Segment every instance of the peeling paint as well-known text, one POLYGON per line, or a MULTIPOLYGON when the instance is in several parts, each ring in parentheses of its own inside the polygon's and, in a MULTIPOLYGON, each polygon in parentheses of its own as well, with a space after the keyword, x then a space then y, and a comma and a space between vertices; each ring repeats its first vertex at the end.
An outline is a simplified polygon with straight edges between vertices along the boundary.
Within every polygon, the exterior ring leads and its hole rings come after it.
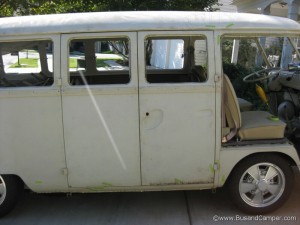
POLYGON ((175 184, 183 184, 183 181, 177 178, 175 178, 175 184))
POLYGON ((219 171, 220 168, 220 162, 221 161, 217 160, 214 162, 217 164, 218 168, 219 171))
POLYGON ((226 181, 225 176, 226 175, 222 175, 220 182, 221 185, 224 185, 225 181, 226 181))
POLYGON ((225 27, 228 28, 229 28, 235 25, 234 23, 230 23, 225 27))
POLYGON ((105 189, 105 187, 103 186, 100 186, 96 187, 89 187, 88 189, 92 191, 101 191, 105 189))
POLYGON ((211 165, 210 163, 209 168, 210 173, 214 173, 214 168, 212 164, 211 165))
POLYGON ((220 45, 221 40, 221 36, 219 34, 217 37, 217 44, 220 45))
POLYGON ((207 28, 216 28, 216 26, 214 25, 206 25, 207 28))
POLYGON ((87 189, 89 189, 93 191, 99 191, 103 190, 108 187, 112 187, 113 185, 111 183, 103 182, 101 186, 91 187, 87 189))
POLYGON ((102 183, 104 187, 110 187, 114 186, 110 183, 104 182, 102 183))
POLYGON ((175 178, 174 181, 174 183, 150 183, 150 186, 161 186, 178 185, 194 185, 209 184, 214 182, 213 178, 212 178, 209 180, 203 181, 201 180, 197 181, 193 181, 185 182, 179 179, 175 178))

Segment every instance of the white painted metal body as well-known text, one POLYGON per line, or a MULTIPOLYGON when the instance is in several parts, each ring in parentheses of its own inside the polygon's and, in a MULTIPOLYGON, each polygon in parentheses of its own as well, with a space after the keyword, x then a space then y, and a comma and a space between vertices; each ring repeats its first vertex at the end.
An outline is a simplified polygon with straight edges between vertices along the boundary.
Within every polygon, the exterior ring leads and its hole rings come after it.
POLYGON ((296 22, 286 19, 258 15, 196 12, 117 12, 115 13, 92 13, 37 16, 0 19, 0 41, 10 41, 40 39, 51 39, 54 44, 54 84, 49 87, 8 88, 0 90, 0 174, 15 174, 21 177, 29 188, 37 192, 68 192, 168 190, 213 188, 222 186, 236 164, 245 157, 255 153, 270 152, 283 154, 289 157, 299 166, 300 162, 295 149, 289 144, 234 147, 221 147, 222 114, 221 110, 222 88, 222 69, 220 39, 224 34, 266 33, 300 35, 300 26, 296 22), (208 69, 208 81, 201 83, 151 84, 145 80, 144 40, 148 35, 157 36, 205 36, 207 40, 208 69), (130 82, 125 85, 71 86, 68 81, 69 40, 73 38, 90 38, 99 37, 127 37, 130 41, 130 82))

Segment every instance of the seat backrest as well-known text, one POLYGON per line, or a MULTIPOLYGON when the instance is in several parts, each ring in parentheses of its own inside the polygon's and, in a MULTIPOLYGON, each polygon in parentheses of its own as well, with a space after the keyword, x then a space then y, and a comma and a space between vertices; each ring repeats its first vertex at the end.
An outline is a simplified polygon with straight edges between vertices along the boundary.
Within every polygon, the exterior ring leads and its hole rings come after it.
POLYGON ((205 82, 207 80, 207 76, 205 70, 202 66, 198 65, 197 66, 193 66, 191 70, 192 80, 196 81, 197 82, 205 82))
POLYGON ((228 124, 230 128, 239 128, 242 126, 241 115, 238 102, 237 97, 231 82, 228 77, 228 76, 224 74, 223 84, 224 90, 224 102, 223 102, 225 110, 225 114, 228 124))

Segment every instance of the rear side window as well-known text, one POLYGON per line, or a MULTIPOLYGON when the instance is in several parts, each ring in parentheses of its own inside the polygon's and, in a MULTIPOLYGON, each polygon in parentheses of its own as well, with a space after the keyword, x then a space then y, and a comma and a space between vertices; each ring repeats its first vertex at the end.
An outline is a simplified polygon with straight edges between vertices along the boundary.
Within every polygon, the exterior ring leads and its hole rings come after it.
POLYGON ((53 83, 53 45, 52 41, 48 40, 37 40, 35 41, 29 41, 7 42, 0 42, 0 52, 1 56, 0 61, 0 88, 13 87, 45 86, 51 86, 53 83))
POLYGON ((104 39, 98 38, 100 39, 79 39, 71 40, 69 46, 69 81, 70 85, 76 86, 85 84, 92 85, 117 84, 127 84, 130 80, 129 59, 130 55, 129 42, 128 38, 114 38, 104 39))
POLYGON ((145 50, 146 72, 146 80, 150 83, 181 83, 188 82, 197 83, 206 82, 207 78, 207 43, 205 37, 148 37, 145 42, 145 50))
POLYGON ((182 39, 156 39, 154 40, 148 39, 146 48, 147 56, 146 54, 148 69, 166 70, 170 69, 171 70, 178 70, 183 69, 184 63, 184 40, 182 39))

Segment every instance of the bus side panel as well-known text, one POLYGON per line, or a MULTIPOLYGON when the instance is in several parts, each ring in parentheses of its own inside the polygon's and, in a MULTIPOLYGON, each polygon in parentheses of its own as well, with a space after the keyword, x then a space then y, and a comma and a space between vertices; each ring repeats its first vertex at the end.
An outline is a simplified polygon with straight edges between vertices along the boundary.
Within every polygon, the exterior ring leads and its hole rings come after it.
POLYGON ((0 141, 1 145, 0 152, 0 174, 17 174, 29 187, 35 191, 45 191, 64 190, 67 186, 67 180, 65 175, 62 174, 65 167, 65 160, 63 138, 63 133, 61 117, 61 105, 59 93, 49 94, 46 96, 39 96, 41 93, 32 96, 29 94, 23 97, 5 97, 0 91, 0 141))
POLYGON ((14 86, 1 83, 0 92, 0 174, 14 174, 19 176, 31 190, 38 192, 44 192, 67 191, 68 187, 67 180, 62 119, 61 92, 58 80, 60 79, 60 35, 34 35, 32 36, 16 36, 12 37, 2 36, 0 39, 0 44, 5 47, 1 53, 6 60, 4 63, 5 68, 1 71, 1 75, 12 80, 15 77, 31 78, 30 82, 23 82, 22 80, 14 86), (17 61, 15 54, 11 54, 14 49, 19 52, 18 57, 23 59, 28 58, 35 59, 39 59, 37 67, 30 66, 30 68, 16 67, 15 68, 11 65, 17 61), (51 78, 49 83, 37 84, 38 78, 41 74, 48 74, 51 78), (42 45, 43 41, 48 43, 48 46, 42 45), (36 45, 40 46, 38 48, 34 47, 36 45))

